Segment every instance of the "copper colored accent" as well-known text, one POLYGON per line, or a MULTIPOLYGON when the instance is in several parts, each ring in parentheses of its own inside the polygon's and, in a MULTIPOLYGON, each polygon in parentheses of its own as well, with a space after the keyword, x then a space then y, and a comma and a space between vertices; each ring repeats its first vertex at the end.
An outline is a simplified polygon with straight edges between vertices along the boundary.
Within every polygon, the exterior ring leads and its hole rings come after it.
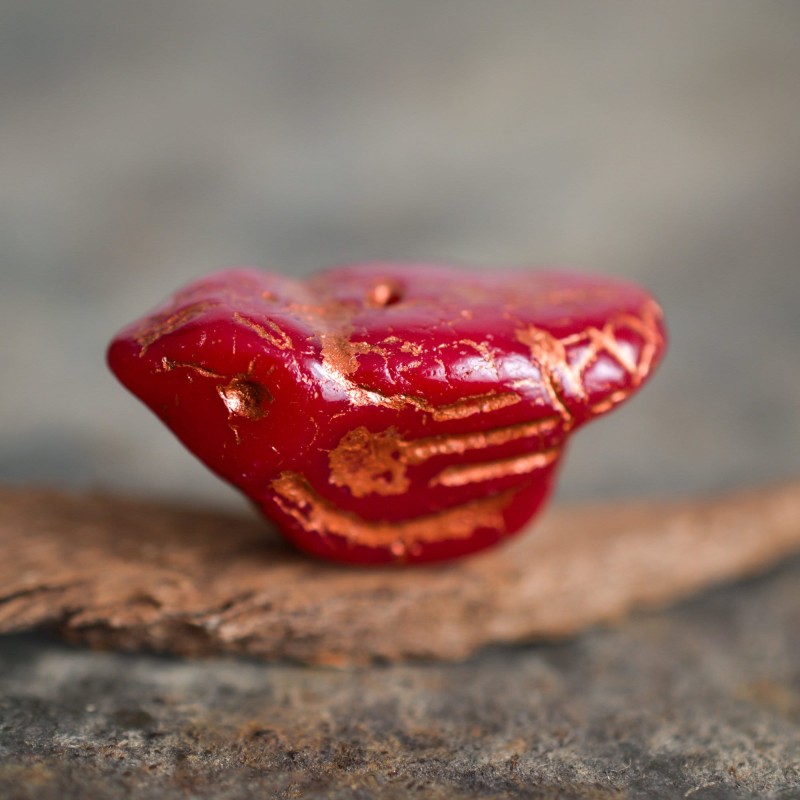
MULTIPOLYGON (((541 377, 544 388, 553 407, 557 409, 565 420, 571 419, 571 415, 563 396, 565 389, 562 373, 570 375, 565 346, 561 341, 548 332, 532 326, 516 331, 517 340, 529 347, 532 358, 540 367, 541 377)), ((583 393, 582 383, 573 379, 571 388, 579 394, 583 393)))
POLYGON ((352 545, 371 547, 390 547, 395 557, 401 557, 407 549, 418 543, 429 543, 469 538, 479 529, 491 529, 502 531, 504 527, 503 511, 513 499, 515 492, 509 491, 471 501, 443 511, 402 521, 368 521, 351 512, 341 510, 320 496, 311 486, 305 477, 298 473, 285 471, 270 484, 276 495, 276 501, 281 510, 293 517, 302 528, 326 536, 330 535, 342 537, 352 545))
POLYGON ((541 436, 556 431, 561 423, 559 418, 550 417, 542 419, 483 431, 457 434, 444 434, 410 441, 402 439, 394 427, 375 433, 362 426, 347 433, 329 455, 330 481, 333 485, 348 488, 357 498, 373 493, 383 495, 401 494, 408 490, 410 483, 406 471, 407 467, 421 464, 434 457, 462 454, 471 450, 480 450, 535 436, 541 436))
MULTIPOLYGON (((318 334, 321 357, 331 376, 339 382, 354 405, 377 405, 397 410, 409 405, 432 416, 434 421, 446 421, 465 418, 478 413, 487 413, 519 403, 522 398, 514 392, 492 392, 463 398, 453 403, 435 407, 423 398, 405 394, 387 394, 371 387, 359 384, 351 379, 359 369, 358 356, 374 354, 386 358, 392 354, 386 348, 363 341, 354 341, 350 338, 352 331, 350 320, 357 309, 348 304, 332 304, 307 309, 312 315, 328 321, 329 327, 318 334)), ((423 353, 423 347, 417 343, 404 341, 395 336, 384 338, 384 344, 396 344, 401 342, 400 351, 417 356, 423 353)), ((486 357, 490 357, 488 344, 465 340, 464 343, 474 347, 486 357)))
POLYGON ((271 320, 266 320, 266 324, 270 329, 246 317, 238 312, 234 312, 233 317, 236 321, 255 332, 259 337, 280 350, 287 350, 293 347, 292 339, 282 330, 278 324, 271 320))
POLYGON ((603 400, 591 406, 591 413, 597 415, 606 413, 624 400, 629 396, 629 392, 622 390, 618 390, 603 400))
POLYGON ((496 367, 496 359, 494 351, 487 342, 477 342, 472 339, 461 339, 454 343, 471 347, 482 356, 484 360, 496 367))
POLYGON ((145 355, 150 345, 161 338, 171 333, 218 304, 214 301, 199 301, 178 310, 157 314, 146 319, 137 332, 132 336, 141 349, 139 354, 140 358, 145 355))
POLYGON ((648 299, 639 311, 639 316, 623 313, 612 316, 601 329, 593 326, 560 340, 548 332, 532 326, 515 331, 518 341, 529 347, 532 359, 540 366, 546 391, 554 405, 561 408, 566 419, 571 415, 564 400, 565 393, 570 392, 580 398, 585 398, 584 371, 604 352, 616 361, 631 378, 631 387, 617 391, 603 401, 592 406, 592 413, 603 413, 632 394, 649 374, 656 354, 663 347, 663 336, 660 328, 663 312, 656 302, 648 299), (619 328, 627 328, 637 334, 643 342, 636 361, 621 347, 617 335, 619 328), (586 348, 578 361, 570 363, 567 348, 582 345, 586 348))
POLYGON ((399 373, 404 373, 413 372, 421 366, 423 362, 420 360, 413 360, 405 364, 398 364, 396 368, 399 373))
POLYGON ((262 418, 268 413, 265 404, 273 402, 273 398, 266 386, 238 375, 227 384, 217 386, 217 391, 231 415, 239 416, 254 420, 262 418))
MULTIPOLYGON (((321 354, 323 361, 330 369, 334 373, 345 379, 357 372, 359 366, 358 355, 377 355, 387 359, 392 355, 392 351, 386 348, 363 341, 353 341, 344 333, 321 332, 319 336, 321 347, 321 354)), ((409 342, 405 342, 400 346, 400 351, 418 355, 422 353, 422 347, 409 342)), ((388 337, 382 341, 386 344, 394 344, 400 341, 395 337, 388 337)), ((373 391, 367 387, 362 387, 367 391, 373 391)))
POLYGON ((435 421, 445 421, 465 418, 475 414, 492 412, 519 403, 522 397, 515 393, 500 393, 490 392, 485 394, 468 397, 454 403, 428 409, 435 421))
POLYGON ((336 486, 347 487, 355 497, 361 497, 373 493, 383 495, 402 494, 408 490, 409 484, 404 460, 400 448, 404 443, 399 439, 395 428, 390 428, 379 433, 372 433, 362 426, 351 431, 344 436, 329 456, 330 482, 336 486))
POLYGON ((466 397, 453 403, 435 407, 423 398, 417 396, 404 394, 386 394, 355 383, 340 377, 341 387, 346 393, 351 403, 360 406, 379 406, 395 410, 399 410, 406 406, 410 406, 421 412, 429 413, 434 421, 445 421, 461 419, 480 413, 488 413, 519 403, 522 397, 514 392, 498 393, 494 392, 466 397))
POLYGON ((401 443, 402 451, 409 464, 418 464, 432 457, 444 455, 461 454, 470 450, 483 449, 534 436, 555 432, 561 423, 560 419, 555 417, 547 417, 535 421, 519 423, 513 425, 486 430, 459 434, 445 434, 401 443))
POLYGON ((446 468, 430 482, 431 486, 441 485, 452 487, 525 474, 541 469, 554 463, 560 455, 560 448, 555 448, 547 451, 534 453, 483 463, 451 466, 446 468))
POLYGON ((660 306, 653 300, 648 300, 643 305, 640 312, 641 318, 631 315, 626 315, 620 319, 620 325, 624 325, 640 335, 645 343, 640 354, 636 377, 639 385, 649 374, 656 355, 665 343, 661 327, 663 320, 663 312, 660 306))
POLYGON ((655 354, 663 342, 659 326, 662 314, 661 309, 652 301, 643 306, 639 316, 628 314, 618 314, 611 318, 601 329, 591 327, 562 341, 566 345, 573 345, 588 340, 588 346, 580 360, 569 368, 575 379, 581 381, 584 370, 604 351, 611 356, 626 372, 631 378, 634 387, 638 386, 649 374, 655 354), (620 346, 617 337, 617 331, 621 328, 627 328, 637 334, 643 341, 638 360, 634 361, 620 346))
MULTIPOLYGON (((357 383, 351 378, 359 369, 358 356, 363 355, 377 355, 387 358, 392 354, 389 349, 363 341, 353 341, 350 337, 352 333, 351 320, 357 309, 351 305, 332 303, 307 309, 310 314, 327 322, 326 328, 318 334, 321 358, 331 376, 339 382, 354 405, 377 405, 397 410, 409 405, 423 412, 431 414, 434 421, 446 421, 466 418, 475 414, 492 412, 520 402, 521 397, 514 392, 492 392, 463 398, 453 403, 436 407, 423 398, 407 394, 387 394, 369 386, 357 383)), ((420 344, 402 340, 395 336, 384 338, 384 344, 397 344, 401 342, 400 351, 418 356, 424 351, 420 344)), ((461 342, 472 346, 486 358, 492 358, 487 343, 477 343, 471 340, 461 342)), ((388 290, 381 289, 379 297, 385 297, 388 290)), ((372 290, 385 286, 383 281, 372 290)))
POLYGON ((224 377, 217 373, 212 371, 193 362, 182 362, 176 361, 163 357, 161 361, 163 371, 171 371, 180 368, 184 368, 196 373, 204 377, 219 378, 224 377))
POLYGON ((604 351, 620 364, 627 373, 638 381, 638 363, 631 359, 630 355, 621 348, 616 338, 614 328, 607 324, 602 330, 591 328, 588 332, 593 348, 596 354, 604 351))
POLYGON ((364 342, 353 342, 345 335, 339 335, 322 332, 319 336, 321 344, 321 353, 323 361, 336 373, 346 379, 358 370, 357 355, 366 354, 376 351, 364 342))
POLYGON ((400 350, 403 352, 418 356, 422 354, 423 350, 422 346, 416 343, 406 341, 401 344, 400 350))

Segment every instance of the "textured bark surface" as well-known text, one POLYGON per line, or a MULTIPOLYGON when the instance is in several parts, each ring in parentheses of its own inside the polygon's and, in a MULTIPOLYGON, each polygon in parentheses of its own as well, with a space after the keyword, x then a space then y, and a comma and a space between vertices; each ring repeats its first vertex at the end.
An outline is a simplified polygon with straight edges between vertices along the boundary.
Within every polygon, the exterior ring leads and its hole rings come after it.
POLYGON ((552 511, 540 524, 506 547, 445 566, 399 570, 350 568, 313 561, 286 548, 259 521, 242 516, 188 510, 113 496, 68 495, 45 490, 3 489, 0 494, 0 632, 48 627, 73 640, 104 648, 145 649, 182 654, 240 653, 266 658, 326 664, 358 663, 416 658, 459 659, 491 644, 555 639, 619 617, 634 608, 666 604, 713 583, 761 571, 800 546, 800 483, 712 500, 659 505, 637 504, 552 511))
POLYGON ((239 658, 215 658, 193 661, 142 654, 96 653, 33 636, 0 637, 0 797, 10 800, 250 800, 254 798, 325 800, 513 798, 575 800, 724 800, 728 798, 795 800, 800 792, 800 560, 795 559, 770 575, 717 590, 663 612, 637 615, 620 626, 591 631, 569 642, 539 646, 491 648, 465 663, 405 663, 341 670, 260 663, 239 658))

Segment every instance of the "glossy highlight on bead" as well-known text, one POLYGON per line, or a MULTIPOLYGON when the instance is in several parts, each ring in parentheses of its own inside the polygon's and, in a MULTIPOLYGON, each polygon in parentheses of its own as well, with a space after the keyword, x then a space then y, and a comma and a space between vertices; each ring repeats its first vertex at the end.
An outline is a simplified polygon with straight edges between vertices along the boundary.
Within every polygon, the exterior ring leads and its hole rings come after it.
POLYGON ((153 410, 196 456, 246 494, 294 545, 321 558, 354 563, 418 563, 456 558, 492 546, 523 528, 542 506, 551 491, 567 439, 579 426, 624 402, 644 384, 664 354, 666 338, 661 309, 646 291, 626 281, 571 272, 507 269, 478 272, 441 265, 372 263, 330 269, 303 281, 256 269, 233 269, 210 275, 180 290, 154 312, 121 331, 109 346, 108 362, 120 381, 153 410))

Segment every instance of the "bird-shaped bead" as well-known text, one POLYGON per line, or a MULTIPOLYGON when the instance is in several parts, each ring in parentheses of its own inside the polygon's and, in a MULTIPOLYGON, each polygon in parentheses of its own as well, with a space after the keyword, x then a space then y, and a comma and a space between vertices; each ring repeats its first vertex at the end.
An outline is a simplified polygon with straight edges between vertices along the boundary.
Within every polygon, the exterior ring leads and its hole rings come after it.
POLYGON ((664 354, 666 340, 661 309, 645 290, 620 280, 567 272, 500 269, 477 272, 443 265, 373 263, 330 269, 303 281, 256 269, 234 269, 213 274, 180 290, 155 312, 122 330, 109 346, 108 362, 120 381, 153 410, 195 455, 250 497, 283 534, 303 550, 323 558, 356 563, 416 563, 453 558, 484 549, 521 530, 548 498, 568 436, 584 423, 624 402, 643 385, 664 354))

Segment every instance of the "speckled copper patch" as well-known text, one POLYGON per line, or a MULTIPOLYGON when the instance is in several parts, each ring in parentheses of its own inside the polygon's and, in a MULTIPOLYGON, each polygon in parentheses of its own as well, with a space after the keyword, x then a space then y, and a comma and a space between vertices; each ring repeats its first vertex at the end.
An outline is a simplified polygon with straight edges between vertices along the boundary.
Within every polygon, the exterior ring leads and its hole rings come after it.
MULTIPOLYGON (((432 458, 459 455, 476 450, 483 450, 551 433, 558 428, 558 418, 545 419, 482 431, 458 434, 445 434, 414 440, 403 439, 394 427, 374 434, 362 426, 347 433, 329 455, 330 482, 334 485, 348 488, 356 498, 373 493, 383 495, 401 494, 409 490, 408 467, 421 464, 432 458)), ((557 447, 543 452, 529 453, 510 459, 464 467, 446 468, 430 485, 463 485, 474 480, 488 480, 515 474, 521 474, 552 464, 558 454, 557 447)))

